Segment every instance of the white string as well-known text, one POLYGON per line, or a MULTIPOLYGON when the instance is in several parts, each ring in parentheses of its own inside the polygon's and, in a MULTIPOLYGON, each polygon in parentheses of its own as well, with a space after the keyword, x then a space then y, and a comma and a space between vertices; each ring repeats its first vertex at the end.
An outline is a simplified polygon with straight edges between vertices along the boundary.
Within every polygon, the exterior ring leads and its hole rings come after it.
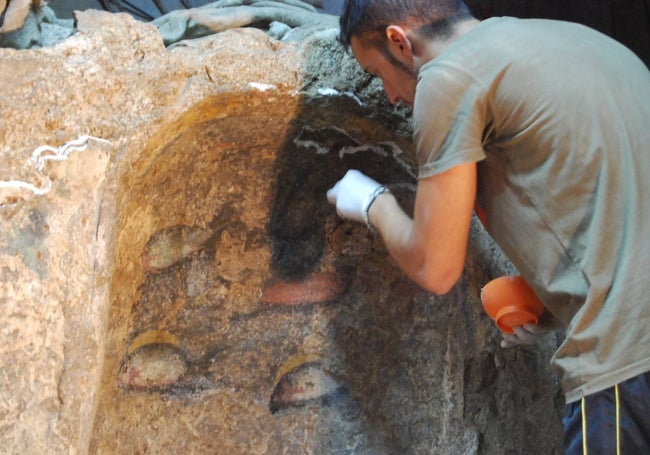
POLYGON ((52 187, 52 181, 47 177, 41 173, 47 161, 60 161, 68 159, 71 153, 75 151, 84 151, 91 140, 107 144, 111 144, 109 140, 87 135, 83 135, 77 139, 68 142, 57 148, 47 145, 43 145, 38 147, 33 151, 29 161, 34 164, 35 169, 39 176, 43 178, 44 183, 40 186, 28 182, 16 180, 4 181, 0 181, 0 188, 23 189, 30 191, 35 195, 43 195, 49 192, 52 187))
MULTIPOLYGON (((42 187, 38 187, 35 185, 27 182, 15 180, 7 181, 0 181, 0 189, 4 188, 21 189, 25 189, 31 191, 35 195, 43 195, 47 193, 51 190, 52 184, 50 180, 46 179, 45 183, 42 187)), ((2 203, 0 200, 0 204, 2 203)))

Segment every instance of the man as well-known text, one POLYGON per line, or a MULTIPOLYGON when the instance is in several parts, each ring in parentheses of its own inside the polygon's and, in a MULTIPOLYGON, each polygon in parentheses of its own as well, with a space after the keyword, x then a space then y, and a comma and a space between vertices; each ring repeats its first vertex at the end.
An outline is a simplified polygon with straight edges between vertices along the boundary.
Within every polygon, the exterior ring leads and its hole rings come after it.
MULTIPOLYGON (((544 302, 548 311, 566 328, 566 338, 553 357, 553 365, 560 371, 567 404, 564 421, 566 453, 650 453, 650 281, 646 277, 650 258, 650 72, 634 54, 620 44, 589 28, 560 21, 502 18, 477 21, 460 0, 348 0, 341 21, 341 40, 368 73, 381 78, 391 103, 403 102, 412 107, 419 176, 413 219, 404 213, 388 190, 370 178, 352 169, 326 195, 342 217, 367 223, 379 232, 393 258, 410 278, 433 293, 446 293, 460 277, 464 264, 470 223, 475 203, 484 211, 486 228, 544 302)), ((526 325, 504 340, 507 346, 535 337, 535 327, 526 325)))

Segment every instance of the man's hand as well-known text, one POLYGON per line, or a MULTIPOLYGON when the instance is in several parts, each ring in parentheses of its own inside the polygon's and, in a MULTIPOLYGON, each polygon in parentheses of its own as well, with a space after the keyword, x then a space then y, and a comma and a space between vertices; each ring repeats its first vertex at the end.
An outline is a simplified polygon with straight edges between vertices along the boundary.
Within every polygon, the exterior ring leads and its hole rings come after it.
POLYGON ((368 222, 367 218, 367 212, 373 200, 373 196, 383 186, 357 170, 349 170, 341 180, 334 185, 327 193, 327 198, 329 202, 335 206, 338 214, 344 218, 364 223, 368 222))
POLYGON ((537 343, 539 339, 553 329, 546 327, 542 327, 535 324, 527 323, 522 326, 514 327, 511 334, 505 332, 502 334, 503 338, 500 344, 502 348, 507 348, 519 345, 529 345, 537 343))

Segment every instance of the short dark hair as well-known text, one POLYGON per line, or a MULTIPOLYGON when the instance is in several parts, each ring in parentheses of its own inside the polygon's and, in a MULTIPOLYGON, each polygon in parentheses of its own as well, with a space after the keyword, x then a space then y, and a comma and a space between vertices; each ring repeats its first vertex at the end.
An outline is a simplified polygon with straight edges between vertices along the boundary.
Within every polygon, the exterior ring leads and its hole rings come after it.
POLYGON ((385 30, 390 25, 403 25, 415 30, 425 36, 433 38, 437 37, 442 38, 448 37, 453 33, 454 27, 458 22, 472 17, 471 13, 462 0, 346 0, 343 13, 340 19, 340 28, 339 41, 347 49, 353 36, 380 49, 384 48, 386 39, 385 30))

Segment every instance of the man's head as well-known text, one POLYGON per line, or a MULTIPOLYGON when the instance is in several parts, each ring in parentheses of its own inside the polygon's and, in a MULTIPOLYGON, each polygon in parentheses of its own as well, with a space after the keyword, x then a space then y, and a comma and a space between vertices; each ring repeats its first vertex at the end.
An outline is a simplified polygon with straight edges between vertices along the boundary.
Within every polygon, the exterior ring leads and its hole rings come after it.
POLYGON ((380 49, 385 46, 386 38, 386 28, 390 25, 398 25, 419 32, 423 37, 446 39, 453 33, 454 27, 457 23, 472 18, 471 14, 464 2, 460 0, 346 0, 343 14, 340 20, 340 41, 347 49, 353 36, 380 49))
POLYGON ((402 101, 412 106, 418 69, 416 64, 422 41, 445 41, 454 35, 457 24, 473 18, 465 4, 460 0, 347 0, 340 21, 340 31, 339 40, 346 49, 350 47, 364 70, 381 78, 390 101, 394 103, 402 101))

